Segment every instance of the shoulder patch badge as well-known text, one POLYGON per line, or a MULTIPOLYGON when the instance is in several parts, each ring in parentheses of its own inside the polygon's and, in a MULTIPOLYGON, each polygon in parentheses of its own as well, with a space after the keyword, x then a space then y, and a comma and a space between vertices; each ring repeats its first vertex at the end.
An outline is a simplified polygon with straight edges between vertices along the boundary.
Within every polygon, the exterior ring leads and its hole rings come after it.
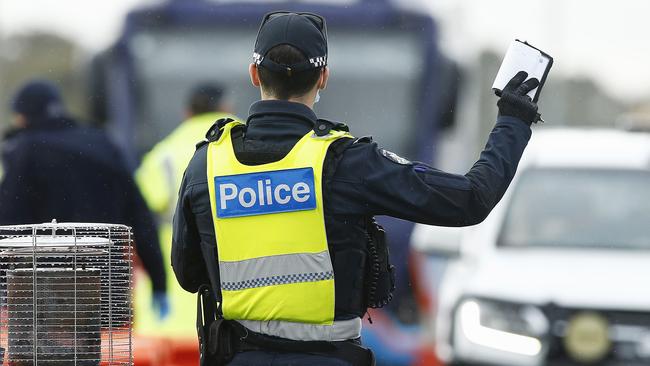
POLYGON ((390 151, 389 151, 382 148, 380 149, 379 149, 382 155, 389 160, 395 163, 403 165, 408 165, 412 164, 412 162, 390 151))

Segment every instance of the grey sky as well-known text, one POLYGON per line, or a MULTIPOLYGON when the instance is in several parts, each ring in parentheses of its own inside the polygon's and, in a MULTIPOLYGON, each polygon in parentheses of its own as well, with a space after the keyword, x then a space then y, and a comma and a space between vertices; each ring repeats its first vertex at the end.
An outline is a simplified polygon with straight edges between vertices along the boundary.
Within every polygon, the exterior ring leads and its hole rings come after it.
MULTIPOLYGON (((552 54, 557 61, 553 72, 563 75, 592 77, 615 97, 638 99, 650 95, 650 44, 646 41, 650 33, 650 23, 646 20, 650 11, 650 2, 645 0, 491 0, 399 0, 403 3, 411 3, 430 10, 440 21, 443 48, 462 62, 471 62, 480 50, 488 48, 502 53, 513 38, 525 39, 552 54)), ((37 29, 56 33, 75 40, 91 51, 97 51, 109 45, 118 36, 126 12, 135 6, 157 0, 116 0, 106 1, 72 0, 0 0, 0 34, 5 36, 37 29)))
POLYGON ((650 34, 650 23, 646 20, 650 11, 650 2, 643 0, 619 0, 615 1, 593 0, 461 0, 431 0, 431 7, 443 26, 443 42, 446 48, 460 60, 472 59, 476 48, 489 48, 503 53, 512 38, 525 39, 556 57, 553 73, 568 75, 592 77, 615 96, 633 98, 650 97, 650 49, 647 39, 650 34))

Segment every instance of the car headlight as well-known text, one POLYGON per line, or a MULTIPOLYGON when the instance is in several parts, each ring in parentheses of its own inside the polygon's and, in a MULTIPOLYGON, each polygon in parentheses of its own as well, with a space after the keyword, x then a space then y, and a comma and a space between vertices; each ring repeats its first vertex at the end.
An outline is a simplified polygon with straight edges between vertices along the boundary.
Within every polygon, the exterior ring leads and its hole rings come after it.
POLYGON ((548 320, 539 308, 527 305, 519 305, 501 302, 473 299, 469 299, 462 302, 458 309, 458 318, 461 331, 467 340, 478 345, 502 351, 528 356, 537 356, 542 350, 543 346, 542 339, 548 330, 548 320))

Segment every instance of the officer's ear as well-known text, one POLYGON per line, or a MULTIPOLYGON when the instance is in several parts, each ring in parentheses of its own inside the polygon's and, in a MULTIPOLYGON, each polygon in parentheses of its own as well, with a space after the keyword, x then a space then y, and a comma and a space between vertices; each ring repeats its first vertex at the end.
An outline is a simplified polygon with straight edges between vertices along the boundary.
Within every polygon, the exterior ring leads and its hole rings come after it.
POLYGON ((257 66, 254 62, 249 65, 249 73, 251 80, 251 81, 254 86, 259 88, 261 84, 260 83, 259 75, 257 66))
POLYGON ((318 89, 323 90, 326 88, 328 80, 329 80, 329 69, 326 65, 321 71, 321 74, 318 83, 318 89))

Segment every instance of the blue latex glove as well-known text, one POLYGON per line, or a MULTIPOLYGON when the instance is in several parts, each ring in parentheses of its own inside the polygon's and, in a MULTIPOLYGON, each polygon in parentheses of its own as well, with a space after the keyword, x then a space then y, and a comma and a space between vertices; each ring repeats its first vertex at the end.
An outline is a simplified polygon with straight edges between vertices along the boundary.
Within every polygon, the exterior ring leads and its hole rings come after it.
POLYGON ((161 321, 165 320, 169 316, 170 310, 170 305, 168 297, 166 293, 167 292, 157 291, 153 293, 152 306, 153 310, 156 314, 158 320, 161 321))

